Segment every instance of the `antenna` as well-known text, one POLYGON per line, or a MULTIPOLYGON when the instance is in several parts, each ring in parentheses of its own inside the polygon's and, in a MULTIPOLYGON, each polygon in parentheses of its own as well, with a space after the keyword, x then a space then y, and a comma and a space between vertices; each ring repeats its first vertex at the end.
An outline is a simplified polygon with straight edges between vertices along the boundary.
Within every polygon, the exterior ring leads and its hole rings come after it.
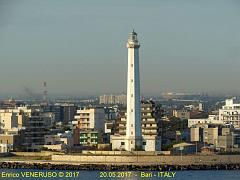
POLYGON ((47 102, 47 84, 45 80, 43 83, 43 101, 46 102, 47 102))

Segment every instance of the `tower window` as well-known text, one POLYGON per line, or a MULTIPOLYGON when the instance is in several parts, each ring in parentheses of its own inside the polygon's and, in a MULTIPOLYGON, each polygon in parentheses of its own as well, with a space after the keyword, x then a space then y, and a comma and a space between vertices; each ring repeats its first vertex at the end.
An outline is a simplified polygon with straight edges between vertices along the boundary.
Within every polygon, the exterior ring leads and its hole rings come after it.
POLYGON ((131 67, 133 67, 133 64, 131 64, 131 67))

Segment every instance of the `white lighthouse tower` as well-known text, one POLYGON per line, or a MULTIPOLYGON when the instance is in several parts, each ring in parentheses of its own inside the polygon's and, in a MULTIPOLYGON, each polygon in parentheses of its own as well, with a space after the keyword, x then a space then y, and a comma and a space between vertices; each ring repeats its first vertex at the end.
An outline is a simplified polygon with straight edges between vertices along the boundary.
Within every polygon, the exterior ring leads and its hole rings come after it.
POLYGON ((133 31, 129 35, 127 44, 128 52, 128 67, 127 88, 127 115, 126 134, 125 149, 128 151, 138 150, 142 149, 142 143, 141 122, 141 111, 140 88, 139 67, 139 49, 140 45, 137 38, 137 33, 133 31))

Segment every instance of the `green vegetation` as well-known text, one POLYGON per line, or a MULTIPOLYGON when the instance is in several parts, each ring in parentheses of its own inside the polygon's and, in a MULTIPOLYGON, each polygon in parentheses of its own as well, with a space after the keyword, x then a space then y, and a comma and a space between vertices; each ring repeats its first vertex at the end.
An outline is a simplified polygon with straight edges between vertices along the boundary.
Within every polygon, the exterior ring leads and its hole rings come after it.
MULTIPOLYGON (((188 128, 188 121, 187 119, 181 120, 180 118, 172 117, 171 116, 170 121, 166 122, 166 125, 171 127, 170 131, 171 130, 172 131, 181 131, 181 132, 188 128)), ((163 127, 164 129, 164 126, 163 127)))
POLYGON ((164 140, 167 140, 165 144, 162 144, 162 150, 171 150, 173 145, 176 144, 186 141, 186 139, 182 137, 183 132, 187 132, 188 130, 188 121, 186 120, 181 120, 180 118, 172 117, 171 116, 170 121, 163 121, 162 124, 162 136, 164 140), (176 138, 176 131, 179 131, 181 134, 179 139, 176 138))

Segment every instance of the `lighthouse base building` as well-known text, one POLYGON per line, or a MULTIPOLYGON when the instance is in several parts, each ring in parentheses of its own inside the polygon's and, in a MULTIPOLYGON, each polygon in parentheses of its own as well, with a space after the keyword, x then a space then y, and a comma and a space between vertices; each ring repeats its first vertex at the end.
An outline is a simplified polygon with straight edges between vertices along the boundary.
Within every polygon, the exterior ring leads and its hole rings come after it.
MULTIPOLYGON (((142 101, 141 106, 141 122, 142 142, 142 149, 140 150, 149 151, 161 151, 161 128, 160 124, 161 118, 161 110, 159 106, 152 101, 142 101)), ((115 124, 116 126, 116 133, 110 137, 110 141, 112 145, 112 150, 126 150, 126 114, 122 117, 118 119, 117 120, 115 124)), ((140 149, 138 149, 133 149, 130 151, 136 151, 140 149)))
MULTIPOLYGON (((142 144, 142 149, 133 149, 130 151, 136 151, 140 150, 147 151, 161 151, 161 138, 158 136, 143 136, 142 138, 143 146, 142 144)), ((117 150, 124 151, 126 150, 125 145, 125 136, 117 135, 112 135, 111 138, 112 149, 113 151, 117 150)))

